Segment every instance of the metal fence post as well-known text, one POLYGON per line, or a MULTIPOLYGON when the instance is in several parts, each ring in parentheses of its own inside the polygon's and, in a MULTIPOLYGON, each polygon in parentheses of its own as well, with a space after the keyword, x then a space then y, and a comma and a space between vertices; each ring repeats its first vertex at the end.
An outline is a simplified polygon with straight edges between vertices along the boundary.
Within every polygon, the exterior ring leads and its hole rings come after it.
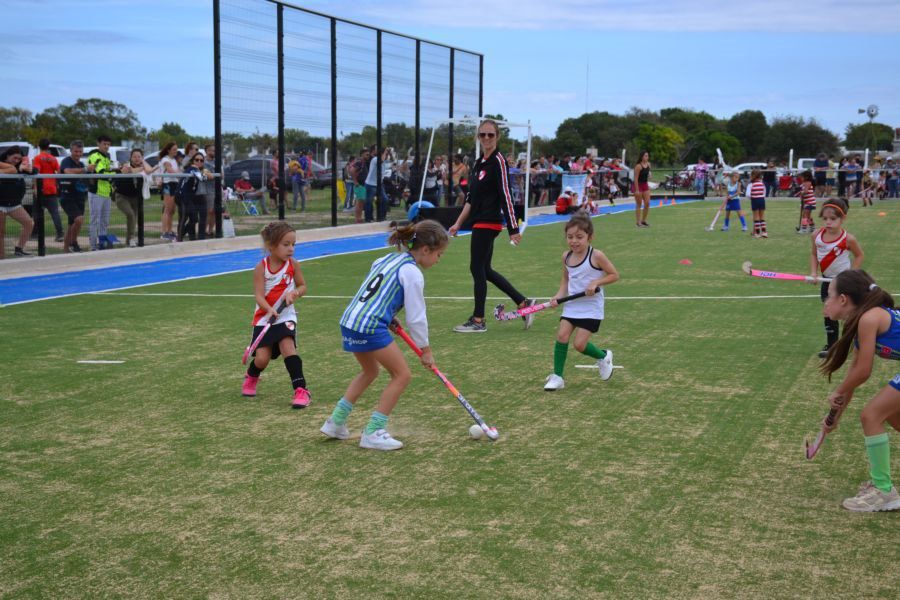
POLYGON ((382 83, 382 32, 379 28, 376 33, 376 106, 377 110, 376 119, 376 195, 377 209, 375 218, 376 222, 384 219, 378 218, 386 214, 386 207, 382 208, 383 201, 382 164, 382 83))
MULTIPOLYGON (((453 206, 453 182, 452 171, 454 151, 453 152, 454 140, 454 126, 452 122, 448 124, 448 152, 446 165, 448 172, 448 179, 445 192, 447 206, 453 206)), ((454 87, 455 81, 454 77, 455 63, 455 49, 450 48, 449 87, 449 111, 448 116, 451 120, 454 116, 454 87)))
MULTIPOLYGON (((220 0, 213 0, 214 40, 214 131, 215 154, 214 167, 216 173, 223 173, 222 167, 223 151, 221 123, 222 119, 221 86, 220 9, 220 0)), ((214 203, 215 221, 215 238, 223 238, 223 228, 222 181, 215 180, 215 199, 214 203)), ((141 237, 143 234, 143 227, 141 229, 141 237)))
MULTIPOLYGON (((413 181, 412 174, 414 173, 417 178, 424 177, 424 170, 420 162, 420 118, 421 108, 420 104, 421 96, 421 40, 416 39, 416 46, 415 88, 415 119, 414 168, 411 174, 409 185, 419 189, 419 180, 413 181)), ((418 197, 413 199, 419 199, 418 197)))
POLYGON ((331 139, 332 173, 331 224, 333 227, 337 227, 337 183, 339 174, 338 165, 337 142, 337 54, 336 31, 336 18, 330 18, 331 50, 331 139))
POLYGON ((140 248, 144 246, 145 233, 144 230, 145 225, 144 202, 143 193, 141 193, 138 198, 137 228, 137 243, 140 248))
POLYGON ((277 196, 278 210, 278 219, 285 220, 285 203, 286 189, 285 166, 286 162, 284 129, 285 113, 284 101, 285 97, 284 82, 284 40, 283 13, 284 5, 279 3, 277 7, 277 84, 278 104, 277 133, 278 157, 276 161, 277 169, 277 182, 278 192, 277 196))
POLYGON ((46 255, 46 244, 44 228, 43 203, 43 179, 33 178, 34 188, 32 211, 32 216, 34 221, 34 225, 37 231, 38 239, 38 255, 42 257, 46 255))

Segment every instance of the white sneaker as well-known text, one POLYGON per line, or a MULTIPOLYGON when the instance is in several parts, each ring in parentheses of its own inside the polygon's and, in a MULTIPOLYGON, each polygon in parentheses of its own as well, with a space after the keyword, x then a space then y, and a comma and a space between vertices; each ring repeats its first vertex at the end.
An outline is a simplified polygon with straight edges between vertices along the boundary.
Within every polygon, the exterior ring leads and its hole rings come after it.
POLYGON ((845 509, 855 512, 866 512, 889 511, 900 509, 900 495, 894 487, 887 493, 883 492, 874 486, 868 487, 861 486, 859 493, 854 497, 845 499, 842 504, 845 509))
POLYGON ((563 378, 555 374, 551 374, 546 378, 546 382, 544 388, 545 391, 555 391, 564 388, 565 384, 563 378))
POLYGON ((379 429, 370 434, 366 434, 363 430, 360 440, 360 447, 369 449, 382 450, 396 450, 403 447, 403 443, 395 439, 384 429, 379 429))
POLYGON ((346 424, 337 425, 339 424, 334 423, 331 417, 329 417, 320 429, 320 432, 333 439, 346 440, 351 436, 346 424))
POLYGON ((613 366, 613 354, 611 350, 607 350, 605 357, 597 361, 597 365, 599 369, 599 375, 601 379, 605 381, 610 379, 614 371, 613 366))
MULTIPOLYGON (((533 323, 534 317, 534 313, 530 313, 522 317, 524 324, 524 329, 526 330, 530 329, 533 323)), ((535 300, 530 298, 526 298, 523 308, 531 307, 535 305, 535 300)))
POLYGON ((133 240, 128 240, 127 245, 128 247, 133 248, 137 247, 138 246, 136 240, 131 239, 133 240))

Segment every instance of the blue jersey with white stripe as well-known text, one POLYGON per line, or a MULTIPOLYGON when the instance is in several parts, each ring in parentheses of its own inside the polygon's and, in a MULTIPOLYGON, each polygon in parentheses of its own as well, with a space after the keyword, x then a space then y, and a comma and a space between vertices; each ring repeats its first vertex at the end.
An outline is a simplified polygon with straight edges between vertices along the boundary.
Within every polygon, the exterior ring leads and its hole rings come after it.
POLYGON ((373 264, 367 277, 345 310, 340 321, 341 326, 357 332, 370 334, 381 328, 385 329, 404 304, 404 291, 398 276, 400 268, 408 264, 416 265, 415 260, 407 251, 391 254, 376 260, 373 264))

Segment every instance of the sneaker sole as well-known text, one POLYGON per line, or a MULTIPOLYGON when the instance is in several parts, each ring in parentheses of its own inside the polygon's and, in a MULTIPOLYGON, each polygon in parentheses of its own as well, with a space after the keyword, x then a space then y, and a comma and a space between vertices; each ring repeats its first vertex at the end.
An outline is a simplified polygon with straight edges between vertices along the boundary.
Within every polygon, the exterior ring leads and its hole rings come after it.
POLYGON ((249 394, 241 392, 243 397, 253 398, 257 396, 257 394, 249 394))
POLYGON ((488 330, 484 329, 477 329, 479 330, 468 329, 462 330, 458 329, 454 329, 453 331, 459 333, 484 333, 488 330))
POLYGON ((324 435, 330 439, 345 440, 351 437, 349 433, 345 436, 337 435, 339 434, 334 434, 327 432, 323 426, 319 431, 324 435))
POLYGON ((304 404, 292 403, 291 408, 294 409, 303 409, 307 407, 308 405, 309 404, 304 404))
POLYGON ((377 446, 367 445, 360 443, 360 448, 384 451, 390 451, 402 449, 403 445, 398 446, 394 447, 381 447, 377 446))

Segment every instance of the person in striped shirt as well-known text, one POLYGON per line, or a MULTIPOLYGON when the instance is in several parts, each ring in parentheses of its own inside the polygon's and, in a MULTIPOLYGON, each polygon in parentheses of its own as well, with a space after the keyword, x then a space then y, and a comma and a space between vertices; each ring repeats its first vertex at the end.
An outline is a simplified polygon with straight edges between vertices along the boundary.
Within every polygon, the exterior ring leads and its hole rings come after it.
POLYGON ((437 263, 448 245, 449 237, 441 224, 431 220, 425 220, 415 224, 392 224, 393 230, 387 242, 399 251, 377 259, 341 317, 340 324, 344 350, 353 353, 362 370, 351 382, 320 431, 328 437, 343 440, 351 437, 346 423, 354 406, 365 391, 377 379, 381 367, 388 371, 390 379, 360 437, 360 447, 378 450, 395 450, 403 447, 403 443, 393 438, 386 430, 388 418, 411 379, 410 369, 390 332, 390 326, 400 309, 405 309, 406 328, 414 341, 423 350, 419 361, 427 368, 435 363, 428 340, 428 327, 424 294, 424 279, 420 269, 428 269, 437 263))
POLYGON ((809 171, 804 171, 801 175, 802 184, 801 185, 801 213, 800 228, 797 232, 801 234, 815 232, 815 224, 812 214, 816 207, 815 191, 813 174, 809 171))
POLYGON ((768 238, 765 217, 766 202, 765 193, 765 185, 762 179, 762 172, 758 169, 751 170, 751 182, 748 188, 747 193, 751 200, 751 207, 754 223, 754 229, 752 237, 757 238, 768 238))

